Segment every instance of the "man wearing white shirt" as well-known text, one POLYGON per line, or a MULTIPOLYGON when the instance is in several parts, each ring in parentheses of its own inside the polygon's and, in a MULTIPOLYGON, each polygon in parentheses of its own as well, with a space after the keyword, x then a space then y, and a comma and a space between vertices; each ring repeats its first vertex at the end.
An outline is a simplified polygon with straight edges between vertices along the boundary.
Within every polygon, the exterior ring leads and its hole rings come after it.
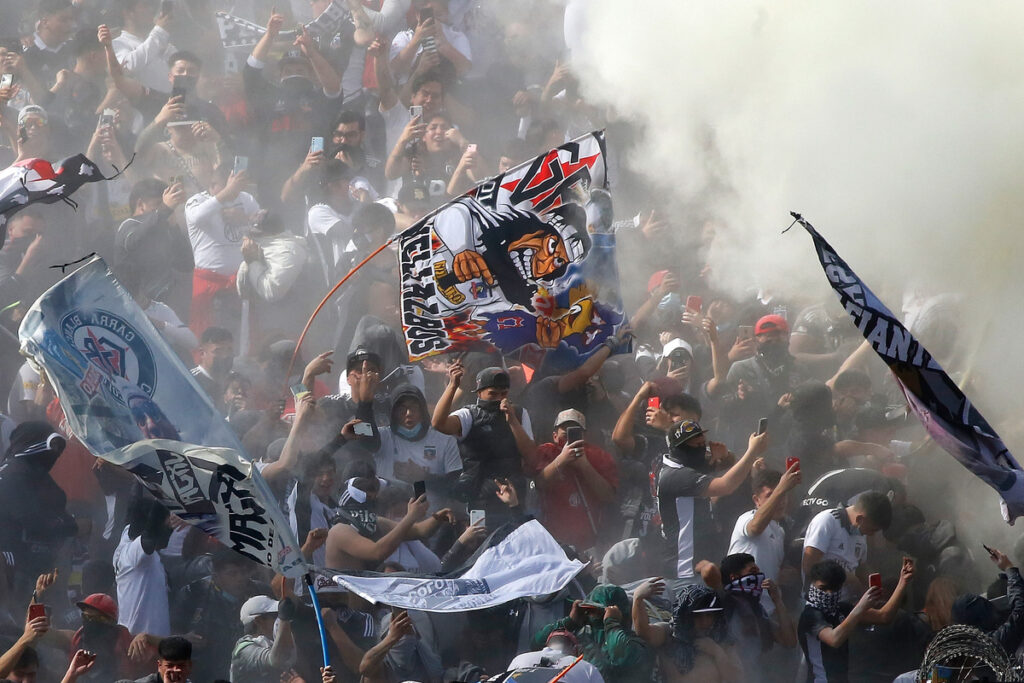
MULTIPOLYGON (((755 472, 752 477, 752 485, 754 509, 740 515, 734 526, 728 551, 729 555, 744 553, 753 556, 758 566, 768 579, 777 582, 785 551, 785 533, 779 522, 785 517, 788 505, 788 494, 801 480, 798 461, 783 474, 775 470, 762 469, 755 472)), ((775 610, 769 595, 765 591, 761 596, 761 604, 769 615, 775 610)))
POLYGON ((891 523, 892 513, 891 503, 886 494, 876 491, 867 491, 860 494, 852 505, 848 506, 840 504, 837 508, 821 511, 812 519, 805 532, 803 552, 801 564, 805 581, 812 567, 825 560, 835 560, 848 572, 846 587, 857 592, 856 582, 862 587, 868 586, 864 563, 867 552, 867 536, 887 529, 891 523), (849 577, 854 577, 855 581, 851 582, 849 577))
POLYGON ((185 204, 185 217, 189 239, 192 246, 195 263, 190 328, 200 334, 213 323, 212 309, 215 295, 233 288, 235 275, 242 262, 240 247, 243 237, 249 232, 252 220, 260 209, 252 195, 241 190, 249 180, 245 172, 229 174, 225 166, 214 172, 214 180, 207 191, 191 196, 185 204))
POLYGON ((331 264, 332 274, 347 271, 346 263, 357 249, 352 240, 353 235, 351 218, 353 205, 349 190, 351 171, 345 163, 336 159, 331 159, 324 162, 320 175, 321 200, 309 209, 307 218, 310 231, 326 240, 329 244, 333 260, 331 264))
POLYGON ((167 59, 178 50, 170 43, 170 35, 166 29, 173 19, 170 14, 160 14, 153 18, 157 4, 148 0, 118 0, 115 6, 120 9, 123 25, 121 33, 112 43, 116 57, 128 73, 142 84, 152 90, 170 93, 167 59))
POLYGON ((436 52, 441 59, 450 63, 458 76, 465 74, 472 66, 472 55, 469 41, 465 34, 449 25, 448 0, 416 0, 414 7, 419 11, 416 29, 408 29, 397 34, 391 44, 389 58, 392 71, 397 77, 408 77, 413 70, 415 64, 423 55, 424 51, 436 52))

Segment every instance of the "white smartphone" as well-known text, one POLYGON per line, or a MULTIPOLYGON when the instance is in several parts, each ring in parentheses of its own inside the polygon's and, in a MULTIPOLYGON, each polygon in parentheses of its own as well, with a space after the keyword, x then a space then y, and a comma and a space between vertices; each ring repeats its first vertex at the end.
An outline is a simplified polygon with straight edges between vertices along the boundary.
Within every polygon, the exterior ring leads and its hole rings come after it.
POLYGON ((470 511, 469 519, 470 521, 470 525, 483 524, 485 521, 485 511, 480 509, 474 509, 470 511))

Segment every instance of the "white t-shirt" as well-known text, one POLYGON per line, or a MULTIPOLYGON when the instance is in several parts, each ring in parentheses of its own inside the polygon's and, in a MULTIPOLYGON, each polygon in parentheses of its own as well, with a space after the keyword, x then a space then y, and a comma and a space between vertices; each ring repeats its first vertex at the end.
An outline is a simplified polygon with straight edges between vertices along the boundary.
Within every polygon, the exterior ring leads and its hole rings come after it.
MULTIPOLYGON (((569 655, 564 655, 560 652, 549 648, 537 651, 523 653, 513 658, 508 667, 509 671, 520 668, 541 666, 543 659, 553 662, 549 666, 555 671, 563 670, 575 661, 576 657, 569 655)), ((585 660, 581 660, 560 679, 566 683, 604 683, 604 680, 597 668, 585 660)))
MULTIPOLYGON (((469 432, 473 425, 473 418, 468 406, 455 411, 453 415, 457 416, 460 422, 461 428, 461 434, 458 438, 460 442, 469 432)), ((523 407, 520 421, 523 428, 528 435, 532 434, 532 426, 528 411, 523 407)))
MULTIPOLYGON (((738 517, 732 533, 728 554, 745 553, 752 555, 757 565, 769 580, 777 581, 785 552, 785 533, 778 521, 772 520, 759 536, 752 536, 747 533, 747 525, 753 518, 756 510, 751 510, 738 517)), ((761 604, 770 615, 774 610, 774 606, 766 590, 761 597, 761 604)))
POLYGON ((128 537, 128 527, 122 533, 121 539, 113 554, 113 565, 115 572, 119 610, 118 623, 126 627, 131 634, 147 633, 158 636, 170 636, 168 588, 165 571, 158 552, 147 554, 142 550, 141 535, 132 541, 128 537))
POLYGON ((843 518, 846 514, 846 507, 820 511, 811 521, 805 533, 804 548, 812 547, 824 553, 823 560, 836 560, 850 573, 854 572, 862 561, 866 560, 867 548, 867 539, 848 523, 844 524, 843 518))
MULTIPOLYGON (((426 435, 420 440, 412 441, 396 436, 390 427, 379 428, 381 444, 375 456, 377 475, 384 478, 415 483, 395 474, 395 463, 412 463, 426 470, 429 475, 440 476, 463 470, 456 439, 429 427, 426 435)), ((445 502, 433 483, 427 481, 427 493, 430 514, 444 506, 445 502)))
POLYGON ((208 192, 200 192, 187 199, 184 211, 189 238, 192 246, 196 268, 213 271, 226 276, 234 275, 242 261, 240 248, 243 237, 252 229, 249 225, 227 225, 224 220, 222 210, 230 207, 240 206, 248 217, 258 213, 260 207, 251 195, 242 191, 236 200, 226 207, 208 192))
POLYGON ((345 254, 356 251, 356 246, 352 240, 353 232, 351 216, 338 213, 334 208, 324 203, 319 203, 314 205, 308 210, 307 219, 311 232, 326 236, 331 242, 333 253, 334 265, 339 264, 345 254))
POLYGON ((111 41, 118 62, 124 66, 126 72, 145 86, 156 91, 168 94, 171 90, 171 84, 168 77, 169 69, 167 59, 178 50, 169 41, 169 33, 160 26, 153 26, 145 39, 122 30, 118 36, 111 41))

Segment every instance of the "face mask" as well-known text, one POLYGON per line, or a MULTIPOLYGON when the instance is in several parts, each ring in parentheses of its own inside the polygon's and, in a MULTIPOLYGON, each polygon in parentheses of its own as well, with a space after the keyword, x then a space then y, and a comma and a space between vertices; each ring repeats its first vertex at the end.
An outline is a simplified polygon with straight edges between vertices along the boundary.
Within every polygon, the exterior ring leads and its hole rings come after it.
POLYGON ((281 84, 285 97, 289 99, 295 98, 312 93, 314 87, 312 82, 306 77, 297 75, 293 75, 282 79, 281 84))
POLYGON ((779 341, 761 344, 758 348, 758 354, 768 363, 775 366, 783 364, 788 359, 788 349, 785 342, 779 341))
POLYGON ((412 428, 407 428, 402 425, 395 425, 392 430, 400 437, 407 440, 415 440, 421 433, 423 426, 422 424, 412 428))
POLYGON ((673 449, 669 457, 687 467, 700 470, 706 467, 706 446, 684 445, 673 449))
POLYGON ((190 93, 194 91, 198 80, 197 77, 180 75, 174 77, 173 87, 183 89, 186 93, 190 93))
POLYGON ((807 600, 807 604, 812 606, 822 611, 826 616, 834 616, 838 614, 839 610, 839 593, 826 591, 812 585, 808 588, 807 600))
POLYGON ((478 397, 476 404, 480 409, 486 412, 499 412, 501 401, 497 400, 485 400, 478 397))
POLYGON ((229 357, 215 357, 211 362, 211 366, 210 371, 212 375, 224 377, 231 372, 233 365, 233 358, 229 357))
POLYGON ((747 575, 734 580, 725 586, 725 590, 732 593, 738 593, 750 595, 755 598, 759 598, 763 591, 762 585, 765 578, 765 573, 758 573, 747 575))

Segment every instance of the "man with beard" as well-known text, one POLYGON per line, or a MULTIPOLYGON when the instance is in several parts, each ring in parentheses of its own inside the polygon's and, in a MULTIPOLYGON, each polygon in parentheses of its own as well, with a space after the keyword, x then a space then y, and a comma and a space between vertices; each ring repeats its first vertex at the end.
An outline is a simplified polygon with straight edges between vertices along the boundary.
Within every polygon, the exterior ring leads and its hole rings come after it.
POLYGON ((767 447, 767 434, 750 434, 747 451, 725 473, 712 478, 707 458, 705 432, 696 421, 684 420, 674 425, 666 440, 671 450, 663 458, 662 466, 657 478, 658 509, 662 519, 665 575, 680 578, 693 578, 695 561, 712 557, 712 550, 717 540, 710 507, 710 499, 730 495, 743 483, 754 463, 767 447))
POLYGON ((423 540, 435 533, 443 522, 455 523, 451 511, 447 509, 440 510, 427 519, 419 521, 425 515, 428 504, 426 495, 408 500, 406 515, 398 523, 378 516, 376 510, 376 501, 381 485, 379 479, 367 477, 355 477, 346 481, 340 497, 338 512, 327 538, 326 563, 327 568, 337 570, 373 570, 393 553, 404 540, 423 540))
POLYGON ((434 511, 440 509, 447 500, 450 488, 463 468, 456 439, 433 428, 430 424, 430 416, 423 393, 412 384, 404 384, 395 388, 391 395, 392 403, 390 426, 380 428, 380 447, 375 456, 377 474, 383 478, 399 480, 411 485, 418 481, 425 481, 429 504, 428 509, 434 511))
POLYGON ((384 194, 386 187, 383 161, 366 152, 365 148, 366 118, 362 112, 347 110, 341 112, 334 126, 332 140, 335 149, 334 156, 348 165, 354 175, 365 178, 378 194, 384 194))
POLYGON ((585 211, 575 203, 560 206, 541 218, 531 212, 509 207, 494 212, 472 198, 461 198, 434 217, 432 231, 442 245, 434 250, 433 269, 443 315, 468 309, 499 312, 518 306, 534 313, 533 298, 540 284, 550 283, 565 275, 570 264, 582 262, 590 248, 591 240, 587 232, 585 211))
POLYGON ((744 670, 743 680, 755 683, 761 680, 762 662, 762 653, 772 648, 775 642, 788 649, 797 646, 796 627, 784 604, 778 585, 762 572, 752 556, 746 553, 735 553, 725 557, 720 565, 723 586, 726 593, 725 601, 728 630, 731 640, 736 643, 740 660, 744 670), (765 613, 761 603, 762 593, 768 593, 774 608, 771 618, 765 613))

